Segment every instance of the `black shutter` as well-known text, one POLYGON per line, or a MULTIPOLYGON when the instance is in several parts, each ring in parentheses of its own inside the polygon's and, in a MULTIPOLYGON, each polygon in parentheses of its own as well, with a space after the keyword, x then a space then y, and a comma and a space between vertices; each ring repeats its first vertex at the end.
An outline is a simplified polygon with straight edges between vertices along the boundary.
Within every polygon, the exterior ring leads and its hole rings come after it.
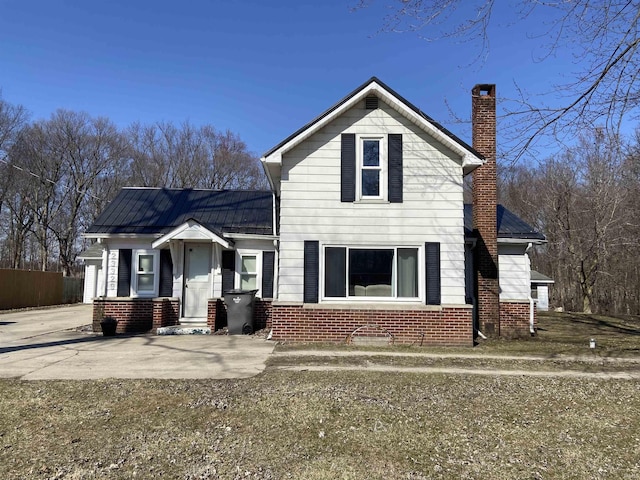
POLYGON ((120 297, 129 297, 131 294, 130 290, 131 282, 131 273, 132 249, 119 249, 118 275, 117 296, 120 297))
POLYGON ((171 297, 173 294, 173 265, 170 250, 166 249, 160 251, 160 268, 159 291, 159 297, 171 297))
POLYGON ((390 203, 403 203, 403 147, 402 134, 388 134, 388 195, 390 203))
POLYGON ((224 295, 225 292, 234 289, 235 278, 235 251, 222 251, 222 256, 221 260, 222 266, 222 294, 224 295))
POLYGON ((304 274, 303 297, 304 303, 318 303, 318 291, 319 269, 319 241, 304 241, 304 274))
POLYGON ((356 170, 355 134, 341 134, 341 202, 355 202, 356 170))
POLYGON ((261 294, 262 298, 273 298, 274 276, 275 252, 269 251, 263 252, 262 269, 262 283, 261 294))
POLYGON ((426 279, 426 304, 431 305, 441 305, 441 284, 440 251, 440 243, 425 243, 426 279))

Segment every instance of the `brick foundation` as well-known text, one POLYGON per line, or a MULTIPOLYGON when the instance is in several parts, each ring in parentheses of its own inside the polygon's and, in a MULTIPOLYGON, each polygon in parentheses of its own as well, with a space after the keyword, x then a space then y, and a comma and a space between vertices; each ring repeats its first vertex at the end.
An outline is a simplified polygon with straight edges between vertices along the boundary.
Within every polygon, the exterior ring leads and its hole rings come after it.
MULTIPOLYGON (((227 326, 227 314, 226 307, 223 300, 219 298, 215 298, 208 301, 207 316, 207 326, 216 331, 221 329, 227 326)), ((254 301, 254 328, 256 331, 266 328, 271 328, 271 320, 272 300, 256 298, 254 301)))
POLYGON ((272 329, 272 300, 268 299, 256 299, 254 306, 254 316, 255 328, 256 330, 267 329, 272 329))
MULTIPOLYGON (((500 302, 500 320, 501 336, 508 338, 524 338, 530 336, 529 319, 530 311, 530 307, 529 303, 522 303, 500 302)), ((536 322, 536 313, 534 308, 534 326, 536 322)))
POLYGON ((140 333, 152 331, 159 327, 179 324, 179 300, 175 298, 143 298, 113 297, 111 298, 96 298, 93 302, 93 329, 95 333, 101 331, 100 321, 106 317, 113 317, 118 321, 116 333, 140 333))
POLYGON ((273 340, 282 341, 321 342, 347 342, 354 331, 365 325, 376 325, 378 333, 382 329, 392 335, 394 344, 473 346, 472 308, 462 307, 432 309, 426 308, 401 310, 389 309, 324 308, 316 306, 303 305, 273 304, 271 312, 272 316, 273 340))

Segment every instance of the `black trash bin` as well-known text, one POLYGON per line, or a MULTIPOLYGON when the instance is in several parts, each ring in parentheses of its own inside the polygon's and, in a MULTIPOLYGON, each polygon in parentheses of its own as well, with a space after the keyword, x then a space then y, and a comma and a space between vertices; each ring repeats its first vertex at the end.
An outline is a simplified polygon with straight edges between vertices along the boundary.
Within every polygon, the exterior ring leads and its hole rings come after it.
POLYGON ((227 309, 227 313, 228 333, 232 335, 247 334, 253 333, 254 329, 254 318, 253 311, 255 295, 258 290, 229 290, 224 293, 224 299, 227 309))

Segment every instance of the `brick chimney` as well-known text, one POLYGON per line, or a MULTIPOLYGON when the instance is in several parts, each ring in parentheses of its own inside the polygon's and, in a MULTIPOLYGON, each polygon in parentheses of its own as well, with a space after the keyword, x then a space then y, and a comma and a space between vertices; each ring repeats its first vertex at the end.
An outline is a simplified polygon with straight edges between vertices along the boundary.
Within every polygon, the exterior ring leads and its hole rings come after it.
POLYGON ((486 163, 475 170, 473 174, 472 190, 473 212, 473 228, 477 238, 475 253, 475 265, 477 273, 477 307, 480 332, 488 336, 500 336, 500 315, 498 269, 496 168, 496 89, 494 84, 480 84, 472 88, 472 126, 473 148, 485 157, 486 163))

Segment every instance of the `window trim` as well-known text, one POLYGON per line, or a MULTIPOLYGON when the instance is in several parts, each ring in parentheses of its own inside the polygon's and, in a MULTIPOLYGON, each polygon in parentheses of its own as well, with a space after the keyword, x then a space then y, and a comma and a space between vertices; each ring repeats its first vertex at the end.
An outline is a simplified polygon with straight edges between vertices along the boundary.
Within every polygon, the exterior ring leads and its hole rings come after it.
POLYGON ((320 301, 341 303, 354 302, 397 303, 425 303, 425 254, 423 245, 415 244, 342 244, 328 243, 321 245, 321 252, 319 266, 319 275, 320 301), (386 250, 394 250, 393 263, 393 272, 392 285, 395 287, 394 296, 388 297, 360 296, 349 296, 349 249, 386 250), (325 268, 326 248, 346 248, 346 271, 345 273, 346 297, 326 297, 325 292, 326 288, 325 284, 326 276, 325 268), (397 297, 397 249, 417 249, 417 267, 418 297, 397 297))
POLYGON ((131 278, 130 293, 131 297, 158 297, 160 274, 160 253, 158 250, 148 249, 132 249, 131 278), (138 291, 139 260, 142 255, 153 255, 153 272, 154 278, 152 291, 138 291))
POLYGON ((388 151, 387 139, 385 135, 371 135, 363 134, 361 135, 356 135, 356 201, 385 201, 388 197, 388 151), (369 195, 363 195, 362 188, 362 176, 365 170, 379 170, 379 195, 375 196, 369 195), (379 167, 372 167, 364 166, 364 142, 373 140, 378 141, 379 147, 379 167))
POLYGON ((242 257, 256 256, 256 290, 257 288, 256 297, 262 298, 262 269, 263 255, 261 250, 247 249, 237 249, 235 257, 235 264, 234 287, 236 289, 241 289, 242 261, 242 257))

